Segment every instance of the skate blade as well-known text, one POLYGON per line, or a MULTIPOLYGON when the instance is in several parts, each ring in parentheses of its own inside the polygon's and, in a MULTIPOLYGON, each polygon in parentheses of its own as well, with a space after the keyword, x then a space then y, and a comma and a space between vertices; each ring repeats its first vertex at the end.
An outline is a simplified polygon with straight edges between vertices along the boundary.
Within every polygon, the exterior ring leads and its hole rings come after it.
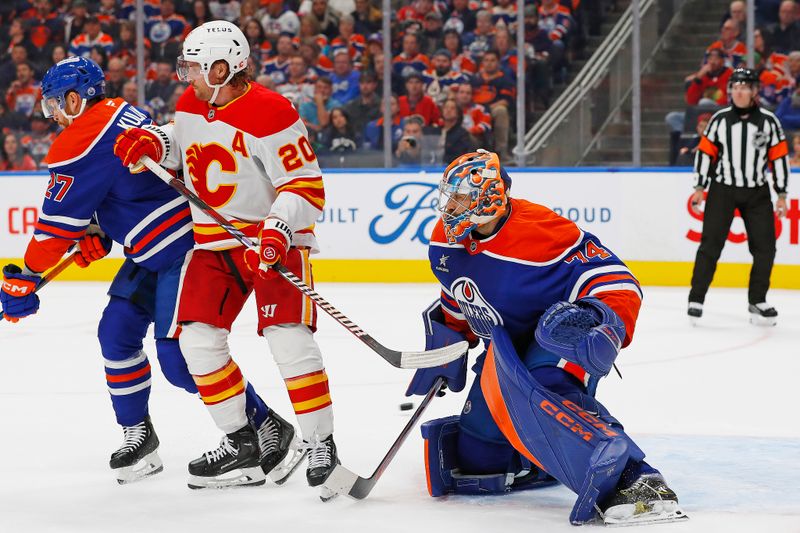
POLYGON ((700 317, 689 317, 689 322, 692 327, 696 327, 698 326, 699 318, 700 317))
POLYGON ((190 475, 188 485, 189 489, 203 489, 207 488, 216 489, 223 489, 247 486, 259 486, 264 484, 266 479, 261 466, 236 469, 221 476, 211 477, 206 477, 190 475))
POLYGON ((750 314, 750 324, 761 327, 773 327, 777 325, 777 317, 764 317, 760 315, 754 314, 750 314))
POLYGON ((308 450, 300 446, 300 442, 298 438, 297 442, 298 446, 292 445, 283 461, 270 471, 268 475, 275 484, 280 485, 284 483, 296 472, 304 458, 307 456, 308 450))
POLYGON ((326 502, 330 501, 340 495, 336 491, 331 490, 324 486, 320 486, 320 492, 319 497, 322 502, 326 502))
POLYGON ((690 518, 683 511, 675 501, 665 501, 657 500, 646 503, 640 502, 634 504, 618 505, 607 510, 603 517, 603 521, 606 526, 615 527, 620 527, 636 525, 644 525, 658 523, 663 523, 687 520, 690 518))
POLYGON ((118 484, 122 485, 132 483, 154 475, 163 471, 163 463, 155 450, 140 460, 132 466, 119 468, 114 470, 116 475, 118 484))

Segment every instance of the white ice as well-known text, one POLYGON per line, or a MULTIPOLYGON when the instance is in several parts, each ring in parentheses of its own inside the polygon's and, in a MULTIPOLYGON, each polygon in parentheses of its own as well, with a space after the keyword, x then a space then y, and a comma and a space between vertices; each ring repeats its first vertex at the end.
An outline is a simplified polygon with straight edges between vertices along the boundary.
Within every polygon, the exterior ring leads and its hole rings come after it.
MULTIPOLYGON (((17 324, 0 323, 0 532, 183 532, 259 531, 275 533, 360 531, 545 532, 576 531, 567 520, 575 496, 563 486, 500 496, 431 498, 426 494, 420 433, 416 429, 366 501, 355 501, 342 497, 324 505, 306 484, 302 470, 285 485, 223 491, 190 491, 186 486, 186 463, 218 443, 219 434, 199 399, 171 387, 160 374, 155 357, 150 412, 160 439, 165 471, 154 478, 119 487, 107 465, 108 456, 122 440, 108 400, 95 330, 105 299, 105 283, 55 283, 43 291, 40 313, 17 324)), ((633 344, 618 359, 624 380, 612 375, 601 384, 598 396, 622 422, 674 488, 691 519, 686 523, 631 528, 646 531, 800 532, 800 420, 797 397, 800 366, 800 292, 773 290, 769 297, 780 313, 778 327, 766 329, 748 325, 745 290, 711 289, 701 325, 691 328, 685 314, 686 289, 648 288, 633 344)), ((325 355, 335 409, 337 445, 344 465, 366 477, 370 474, 410 415, 397 409, 412 371, 393 369, 332 320, 322 314, 317 337, 325 355)), ((319 292, 384 344, 399 349, 422 349, 419 312, 438 295, 434 285, 370 285, 318 284, 319 292)), ((234 357, 265 400, 285 415, 291 415, 289 400, 264 341, 255 334, 255 310, 251 301, 235 326, 231 339, 234 357)), ((425 419, 459 413, 464 394, 451 394, 433 401, 425 419)), ((155 353, 150 339, 145 350, 155 353)))

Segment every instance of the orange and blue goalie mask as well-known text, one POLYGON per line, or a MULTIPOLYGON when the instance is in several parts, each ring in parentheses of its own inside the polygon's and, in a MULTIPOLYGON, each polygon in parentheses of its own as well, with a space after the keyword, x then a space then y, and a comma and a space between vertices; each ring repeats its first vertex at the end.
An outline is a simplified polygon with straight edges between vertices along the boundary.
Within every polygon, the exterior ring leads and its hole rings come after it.
POLYGON ((505 214, 507 207, 506 183, 503 178, 507 176, 501 169, 497 154, 483 150, 458 157, 448 166, 439 185, 439 200, 438 209, 442 218, 445 235, 450 244, 461 242, 472 230, 505 214))

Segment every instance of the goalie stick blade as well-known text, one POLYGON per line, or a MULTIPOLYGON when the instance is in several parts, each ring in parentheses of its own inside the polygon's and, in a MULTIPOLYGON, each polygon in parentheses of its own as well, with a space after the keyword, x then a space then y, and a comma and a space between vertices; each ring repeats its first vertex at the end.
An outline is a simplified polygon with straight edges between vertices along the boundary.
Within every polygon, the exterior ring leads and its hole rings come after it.
POLYGON ((412 352, 401 352, 400 368, 411 369, 428 368, 443 365, 456 360, 469 350, 469 346, 466 341, 462 341, 455 344, 432 350, 412 352))

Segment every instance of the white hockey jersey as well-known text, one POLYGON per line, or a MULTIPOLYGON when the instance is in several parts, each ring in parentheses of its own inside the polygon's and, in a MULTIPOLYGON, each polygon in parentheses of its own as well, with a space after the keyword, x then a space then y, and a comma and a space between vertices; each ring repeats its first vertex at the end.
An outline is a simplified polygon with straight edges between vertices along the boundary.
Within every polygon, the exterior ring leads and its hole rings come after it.
MULTIPOLYGON (((317 158, 307 138, 307 131, 296 110, 286 98, 252 82, 244 94, 223 106, 215 107, 197 98, 190 85, 177 103, 174 122, 161 127, 172 143, 167 158, 162 164, 169 168, 183 168, 186 185, 202 199, 250 237, 257 237, 257 225, 270 214, 287 222, 294 233, 292 245, 310 247, 313 254, 318 250, 312 227, 321 213, 324 202, 324 191, 321 173, 317 158)), ((241 245, 199 209, 192 205, 194 226, 195 248, 217 250, 234 248, 241 245)))

